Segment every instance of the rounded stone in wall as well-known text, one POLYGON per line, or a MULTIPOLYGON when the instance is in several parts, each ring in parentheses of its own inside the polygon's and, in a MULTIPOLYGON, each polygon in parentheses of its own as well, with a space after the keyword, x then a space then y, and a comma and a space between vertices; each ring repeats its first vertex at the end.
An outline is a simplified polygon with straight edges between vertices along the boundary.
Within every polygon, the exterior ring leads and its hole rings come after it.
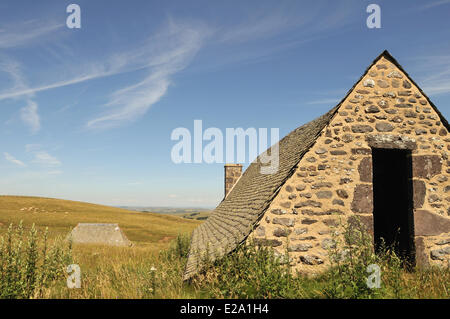
POLYGON ((343 189, 340 189, 336 190, 337 195, 340 197, 345 199, 349 197, 347 191, 343 189))
POLYGON ((287 237, 290 233, 291 232, 287 229, 279 228, 280 227, 276 228, 273 232, 273 235, 277 237, 287 237))
POLYGON ((433 194, 429 196, 428 201, 430 203, 440 202, 441 200, 441 199, 438 195, 434 194, 433 194))
POLYGON ((377 81, 378 86, 382 88, 387 88, 389 87, 389 83, 386 81, 381 79, 377 81))
POLYGON ((353 125, 351 128, 353 133, 361 133, 372 132, 373 130, 373 128, 371 126, 367 125, 353 125))
POLYGON ((393 88, 399 88, 400 84, 400 82, 396 79, 392 79, 391 83, 393 88))
POLYGON ((353 135, 349 134, 344 134, 342 137, 342 141, 346 143, 349 143, 353 141, 354 139, 353 135))
POLYGON ((318 222, 318 220, 307 218, 304 219, 300 222, 305 225, 308 225, 313 224, 317 222, 318 222))
POLYGON ((430 253, 430 255, 431 259, 436 260, 444 261, 447 260, 445 259, 450 260, 450 258, 446 256, 449 255, 450 255, 450 246, 444 248, 433 250, 430 253))
POLYGON ((293 252, 305 252, 312 248, 312 245, 307 243, 301 243, 297 244, 293 244, 289 245, 288 250, 288 251, 293 252))
POLYGON ((303 255, 305 256, 300 256, 299 258, 301 262, 307 265, 315 265, 322 264, 324 263, 322 259, 317 256, 313 255, 303 255))
POLYGON ((322 222, 329 227, 337 227, 339 225, 339 221, 333 218, 325 218, 327 219, 323 219, 322 222))
POLYGON ((345 206, 345 205, 344 201, 343 201, 339 199, 333 199, 332 204, 334 205, 345 206))
POLYGON ((365 87, 369 87, 373 88, 375 85, 375 84, 374 80, 369 78, 370 79, 366 79, 363 83, 364 88, 365 87))
POLYGON ((331 198, 332 196, 332 192, 328 190, 321 190, 316 193, 317 198, 322 199, 331 198))
POLYGON ((289 227, 293 227, 295 224, 295 219, 293 218, 275 217, 272 221, 273 224, 277 224, 289 227))
POLYGON ((389 132, 393 131, 394 127, 394 126, 387 122, 377 122, 375 127, 377 131, 382 132, 389 132))
POLYGON ((296 235, 306 234, 308 232, 308 228, 304 227, 302 228, 296 228, 294 231, 296 235))
POLYGON ((370 114, 372 113, 376 113, 380 112, 379 108, 377 106, 373 105, 369 105, 369 106, 365 108, 365 112, 370 114))
POLYGON ((405 79, 403 82, 403 86, 405 89, 409 89, 413 86, 410 85, 412 84, 407 81, 405 79))
POLYGON ((391 72, 386 76, 389 78, 394 78, 401 79, 404 77, 397 71, 395 70, 391 72))
POLYGON ((381 100, 377 103, 379 107, 380 106, 382 108, 387 108, 389 106, 387 101, 383 99, 381 100))
POLYGON ((257 238, 255 240, 254 238, 254 243, 258 246, 259 246, 278 247, 282 245, 282 242, 279 240, 275 239, 257 238))
POLYGON ((319 148, 314 152, 317 154, 323 154, 327 152, 328 151, 324 148, 319 148))
POLYGON ((278 209, 272 209, 271 212, 272 213, 276 215, 283 215, 287 213, 287 211, 286 210, 278 209))

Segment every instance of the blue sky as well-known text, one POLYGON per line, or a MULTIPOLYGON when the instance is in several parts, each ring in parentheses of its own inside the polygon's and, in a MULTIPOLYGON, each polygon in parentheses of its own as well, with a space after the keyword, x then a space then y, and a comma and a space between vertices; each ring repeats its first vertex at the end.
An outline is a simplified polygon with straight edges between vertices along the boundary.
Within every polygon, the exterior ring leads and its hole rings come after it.
POLYGON ((418 1, 89 1, 18 1, 4 0, 0 5, 0 194, 31 195, 61 198, 113 205, 214 207, 223 197, 223 164, 173 164, 170 155, 175 142, 170 139, 171 131, 178 127, 193 128, 194 119, 202 119, 204 128, 280 128, 280 136, 326 112, 340 100, 377 55, 387 48, 437 106, 446 118, 450 119, 450 0, 418 1), (366 8, 371 2, 381 6, 381 29, 368 29, 366 8), (72 2, 81 7, 81 29, 68 29, 66 8, 72 2))

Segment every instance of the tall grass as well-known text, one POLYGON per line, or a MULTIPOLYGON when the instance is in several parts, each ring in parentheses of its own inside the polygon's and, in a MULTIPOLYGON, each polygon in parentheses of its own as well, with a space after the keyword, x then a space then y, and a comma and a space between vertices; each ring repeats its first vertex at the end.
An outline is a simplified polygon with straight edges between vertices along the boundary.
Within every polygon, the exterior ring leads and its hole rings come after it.
POLYGON ((314 277, 294 273, 290 265, 288 253, 277 257, 271 248, 260 248, 252 243, 239 246, 234 252, 214 262, 208 262, 203 271, 188 282, 182 280, 189 251, 189 236, 178 236, 168 248, 151 255, 144 247, 74 246, 73 255, 71 247, 56 243, 50 246, 47 242, 45 232, 40 234, 32 227, 25 236, 23 226, 10 226, 0 245, 0 297, 5 298, 446 298, 450 298, 450 272, 449 268, 405 269, 398 257, 388 249, 378 255, 374 253, 371 238, 362 227, 353 225, 344 229, 341 239, 335 238, 337 246, 329 251, 332 266, 321 275, 314 277), (71 263, 79 263, 82 273, 82 289, 68 289, 65 284, 67 276, 64 270, 71 263), (381 287, 372 289, 367 286, 367 267, 371 264, 377 264, 381 270, 381 287))
POLYGON ((346 299, 369 298, 450 298, 450 268, 431 267, 426 269, 412 268, 404 263, 394 252, 390 247, 385 247, 375 254, 371 236, 365 227, 358 219, 351 224, 343 226, 341 236, 335 236, 336 245, 328 251, 331 263, 330 268, 321 275, 314 277, 294 273, 290 266, 288 253, 280 257, 276 257, 270 249, 256 247, 252 244, 239 246, 236 251, 216 262, 193 280, 193 284, 206 291, 208 296, 214 298, 333 298, 346 299), (381 277, 379 288, 371 287, 367 284, 368 277, 374 273, 368 271, 368 265, 375 265, 379 267, 381 277))
POLYGON ((391 296, 400 299, 402 290, 401 281, 402 274, 407 274, 407 269, 403 267, 402 260, 396 255, 391 247, 385 247, 375 254, 372 238, 367 229, 357 217, 351 224, 344 225, 342 236, 335 236, 334 240, 338 243, 329 252, 331 267, 323 276, 324 280, 328 283, 324 288, 323 292, 326 297, 331 298, 376 298, 386 296, 391 296), (375 265, 380 271, 382 278, 380 287, 372 288, 367 285, 367 278, 372 273, 368 272, 369 265, 375 265))
POLYGON ((56 241, 50 246, 47 237, 47 230, 39 234, 34 225, 26 234, 21 221, 18 226, 10 225, 5 235, 0 238, 0 298, 39 298, 42 294, 42 289, 50 286, 57 280, 64 278, 64 269, 72 262, 70 242, 67 248, 63 247, 62 241, 56 241))
POLYGON ((263 247, 258 247, 253 242, 248 245, 242 245, 237 248, 236 251, 214 263, 207 273, 205 273, 194 281, 197 286, 206 290, 209 297, 214 298, 270 298, 289 297, 297 287, 294 278, 291 274, 287 256, 276 256, 271 248, 263 247))

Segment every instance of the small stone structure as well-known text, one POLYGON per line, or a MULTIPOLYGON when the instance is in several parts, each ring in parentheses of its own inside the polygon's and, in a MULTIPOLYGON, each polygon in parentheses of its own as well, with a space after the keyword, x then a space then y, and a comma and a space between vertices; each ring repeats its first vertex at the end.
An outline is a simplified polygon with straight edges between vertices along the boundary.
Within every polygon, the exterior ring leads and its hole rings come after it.
POLYGON ((116 246, 131 246, 132 244, 125 235, 120 228, 118 224, 98 223, 79 223, 71 232, 66 239, 71 239, 73 243, 94 244, 102 244, 116 246))
POLYGON ((279 170, 274 174, 261 174, 258 159, 250 165, 228 194, 205 222, 194 230, 184 278, 188 279, 201 269, 203 254, 211 252, 209 258, 220 258, 249 239, 254 239, 261 245, 271 246, 279 255, 289 251, 289 259, 293 269, 305 273, 319 273, 330 265, 327 248, 335 245, 331 234, 358 217, 366 226, 376 245, 380 238, 389 238, 394 243, 400 241, 400 252, 406 251, 414 263, 420 266, 435 265, 448 266, 450 255, 450 124, 424 93, 389 53, 385 50, 370 66, 341 102, 324 115, 294 130, 279 142, 279 170), (400 230, 399 237, 395 236, 395 227, 400 230))
POLYGON ((224 180, 225 198, 226 198, 228 194, 241 176, 242 174, 242 165, 240 164, 225 164, 224 169, 224 176, 225 176, 224 180))

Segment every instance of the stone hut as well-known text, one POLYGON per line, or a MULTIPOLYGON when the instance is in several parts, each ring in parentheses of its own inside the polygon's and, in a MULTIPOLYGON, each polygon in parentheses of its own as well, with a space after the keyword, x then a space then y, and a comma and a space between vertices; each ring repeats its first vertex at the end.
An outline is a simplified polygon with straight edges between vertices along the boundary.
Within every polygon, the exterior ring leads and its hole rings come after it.
POLYGON ((388 52, 384 51, 369 67, 340 103, 322 116, 296 129, 279 141, 279 169, 275 174, 265 175, 260 173, 261 164, 257 159, 248 167, 228 194, 204 223, 194 230, 184 278, 188 279, 201 269, 201 260, 207 251, 210 259, 220 258, 248 240, 253 238, 261 245, 268 245, 281 255, 288 251, 292 268, 303 273, 317 273, 324 270, 329 264, 327 248, 334 244, 330 232, 358 216, 372 236, 376 248, 383 239, 388 245, 396 243, 396 252, 414 264, 425 266, 430 264, 447 265, 450 257, 450 124, 425 94, 388 52))
POLYGON ((115 246, 131 246, 132 244, 125 235, 120 228, 118 224, 102 223, 79 223, 68 235, 67 239, 71 239, 74 243, 89 244, 101 244, 115 246))

